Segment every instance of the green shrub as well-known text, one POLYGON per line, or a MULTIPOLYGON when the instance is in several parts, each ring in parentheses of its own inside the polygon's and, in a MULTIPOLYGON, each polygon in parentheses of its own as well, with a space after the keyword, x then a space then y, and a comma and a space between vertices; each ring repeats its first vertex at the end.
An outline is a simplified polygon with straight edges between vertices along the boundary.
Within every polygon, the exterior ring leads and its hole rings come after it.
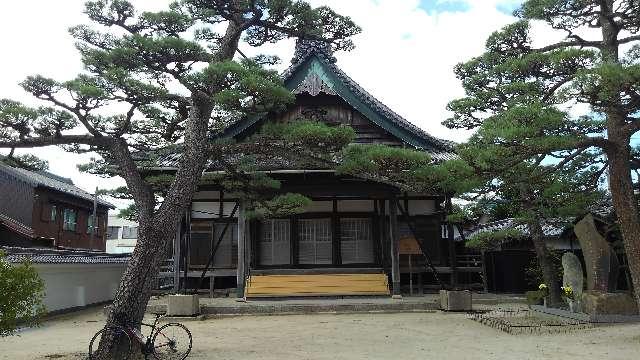
POLYGON ((44 296, 44 283, 33 266, 27 261, 21 264, 11 264, 5 259, 6 255, 0 250, 0 336, 5 336, 12 335, 15 331, 18 325, 32 326, 36 324, 41 316, 45 311, 42 301, 44 296))

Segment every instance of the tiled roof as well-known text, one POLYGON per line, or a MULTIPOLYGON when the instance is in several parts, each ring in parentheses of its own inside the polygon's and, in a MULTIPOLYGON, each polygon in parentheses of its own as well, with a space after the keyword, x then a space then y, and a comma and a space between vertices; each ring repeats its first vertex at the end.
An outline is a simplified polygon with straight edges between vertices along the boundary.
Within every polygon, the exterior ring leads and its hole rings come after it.
POLYGON ((0 213, 0 224, 2 224, 8 228, 24 236, 31 238, 35 236, 34 230, 30 227, 20 222, 5 215, 0 213))
MULTIPOLYGON (((529 236, 529 230, 528 225, 522 223, 512 218, 508 218, 479 225, 473 230, 464 236, 468 239, 481 233, 492 232, 509 229, 515 229, 520 231, 525 236, 529 236)), ((560 236, 570 223, 572 219, 551 219, 542 224, 542 226, 544 235, 548 237, 556 237, 560 236)))
POLYGON ((455 143, 447 140, 437 138, 427 133, 398 114, 385 105, 368 92, 339 68, 336 64, 336 60, 330 52, 330 46, 321 42, 305 40, 299 40, 292 60, 292 64, 283 74, 284 79, 291 77, 302 64, 314 54, 341 79, 350 90, 366 104, 370 106, 397 125, 417 135, 433 145, 430 149, 423 149, 430 153, 435 160, 446 160, 455 158, 454 149, 455 143))
MULTIPOLYGON (((86 191, 74 185, 70 179, 65 178, 46 172, 35 172, 19 168, 11 167, 4 164, 0 164, 0 172, 4 172, 17 179, 30 184, 34 187, 38 187, 39 186, 48 188, 87 200, 93 202, 93 195, 86 191)), ((116 207, 105 200, 98 199, 98 203, 103 206, 114 208, 116 207)))
POLYGON ((0 251, 6 252, 6 259, 12 263, 20 263, 26 260, 38 264, 123 264, 127 263, 130 257, 129 255, 113 254, 108 254, 103 252, 89 251, 83 251, 67 249, 33 248, 7 247, 0 247, 0 251))

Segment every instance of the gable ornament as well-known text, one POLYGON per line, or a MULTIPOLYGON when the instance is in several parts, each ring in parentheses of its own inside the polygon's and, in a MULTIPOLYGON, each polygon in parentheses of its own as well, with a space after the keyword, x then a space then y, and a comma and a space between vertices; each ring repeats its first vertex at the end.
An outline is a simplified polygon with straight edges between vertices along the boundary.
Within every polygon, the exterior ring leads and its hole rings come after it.
POLYGON ((315 73, 311 73, 299 84, 297 88, 293 90, 293 94, 298 94, 307 93, 313 96, 318 96, 321 92, 330 95, 336 95, 336 92, 330 87, 315 73))

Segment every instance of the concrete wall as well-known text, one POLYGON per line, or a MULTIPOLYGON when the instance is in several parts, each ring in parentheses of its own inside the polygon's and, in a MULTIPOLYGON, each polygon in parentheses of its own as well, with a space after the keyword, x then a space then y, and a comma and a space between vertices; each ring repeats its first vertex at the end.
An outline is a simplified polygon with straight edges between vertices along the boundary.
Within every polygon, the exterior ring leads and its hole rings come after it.
POLYGON ((34 266, 45 283, 45 295, 44 304, 48 312, 59 311, 109 301, 113 299, 123 273, 127 264, 34 264, 34 266))
POLYGON ((112 240, 106 240, 106 252, 110 254, 119 254, 132 253, 134 249, 138 239, 116 239, 112 240))

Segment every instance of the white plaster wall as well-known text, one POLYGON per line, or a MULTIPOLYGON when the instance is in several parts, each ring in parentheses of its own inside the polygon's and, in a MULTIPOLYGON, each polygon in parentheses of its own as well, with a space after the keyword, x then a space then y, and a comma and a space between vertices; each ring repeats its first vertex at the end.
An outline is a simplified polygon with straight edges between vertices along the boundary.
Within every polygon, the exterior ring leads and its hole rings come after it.
POLYGON ((219 192, 217 191, 199 191, 194 193, 193 198, 194 199, 215 199, 219 198, 219 192))
POLYGON ((61 310, 109 301, 113 299, 123 273, 127 264, 33 264, 45 284, 45 293, 44 304, 48 312, 61 310))
POLYGON ((435 200, 408 200, 408 209, 410 215, 429 215, 435 213, 436 207, 435 200))
MULTIPOLYGON (((194 201, 192 204, 192 218, 198 219, 215 218, 219 218, 219 202, 200 202, 194 201)), ((231 215, 235 206, 235 202, 223 202, 223 216, 227 217, 231 215)), ((237 211, 236 214, 234 217, 237 217, 237 211)))
POLYGON ((374 202, 371 200, 338 200, 338 212, 372 212, 374 209, 374 202))
POLYGON ((110 254, 115 254, 132 253, 136 245, 137 239, 115 239, 111 240, 106 240, 106 252, 110 254))
POLYGON ((333 210, 333 202, 331 201, 313 201, 310 205, 305 208, 305 212, 332 212, 333 210))
POLYGON ((545 241, 547 246, 552 249, 559 250, 565 250, 580 249, 580 245, 578 241, 574 241, 572 245, 568 239, 561 238, 557 238, 553 237, 554 238, 547 238, 545 241))

